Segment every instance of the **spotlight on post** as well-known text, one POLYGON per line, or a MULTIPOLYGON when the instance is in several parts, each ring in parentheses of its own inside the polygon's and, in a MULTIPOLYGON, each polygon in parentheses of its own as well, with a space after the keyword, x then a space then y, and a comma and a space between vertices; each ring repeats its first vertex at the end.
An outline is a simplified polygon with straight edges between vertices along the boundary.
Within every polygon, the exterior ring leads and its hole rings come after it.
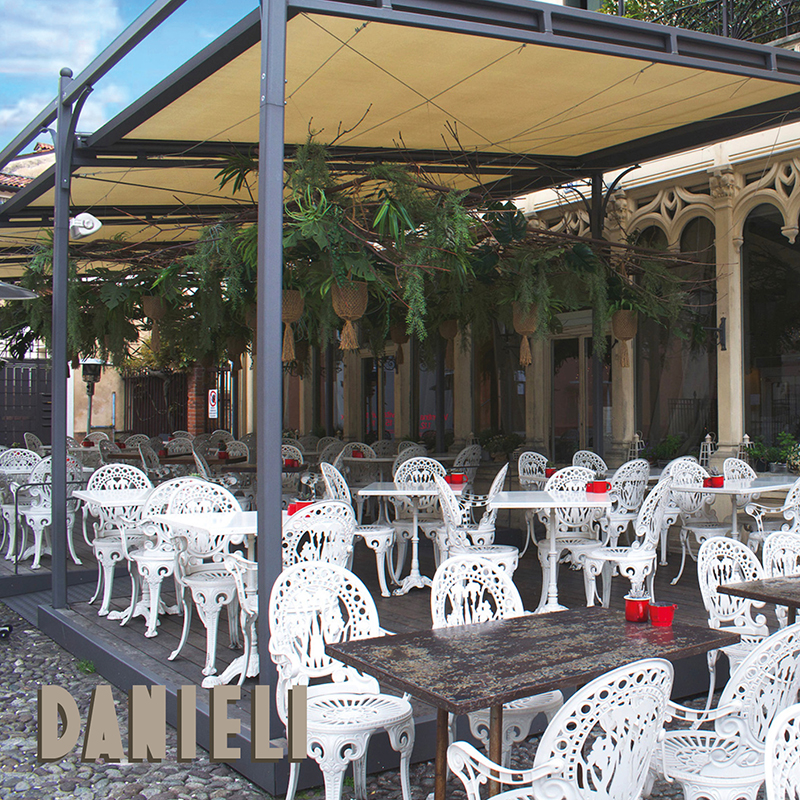
POLYGON ((95 384, 100 381, 102 369, 104 362, 98 359, 85 359, 82 363, 82 380, 86 383, 87 401, 87 427, 86 432, 87 437, 91 431, 92 407, 92 401, 95 390, 95 384))
POLYGON ((69 220, 69 239, 74 240, 82 239, 97 233, 102 227, 102 222, 92 215, 84 212, 77 215, 69 220))

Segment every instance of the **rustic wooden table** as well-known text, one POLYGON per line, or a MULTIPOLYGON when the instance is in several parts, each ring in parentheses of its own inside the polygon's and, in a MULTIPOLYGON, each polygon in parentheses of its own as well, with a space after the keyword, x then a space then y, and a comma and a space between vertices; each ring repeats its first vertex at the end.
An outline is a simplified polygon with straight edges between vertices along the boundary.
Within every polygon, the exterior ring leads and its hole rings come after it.
MULTIPOLYGON (((448 713, 461 714, 490 707, 490 759, 501 762, 502 703, 556 689, 579 686, 614 668, 644 658, 659 657, 673 661, 735 643, 739 635, 676 622, 672 627, 661 628, 626 622, 622 612, 599 608, 585 608, 473 625, 444 628, 327 645, 327 654, 377 678, 382 684, 410 694, 437 708, 437 732, 435 800, 445 800, 448 713)), ((496 793, 498 787, 494 783, 489 794, 496 793)))
POLYGON ((774 604, 788 607, 788 625, 794 624, 796 617, 796 611, 800 604, 800 576, 794 577, 776 577, 724 585, 717 587, 720 593, 774 604))

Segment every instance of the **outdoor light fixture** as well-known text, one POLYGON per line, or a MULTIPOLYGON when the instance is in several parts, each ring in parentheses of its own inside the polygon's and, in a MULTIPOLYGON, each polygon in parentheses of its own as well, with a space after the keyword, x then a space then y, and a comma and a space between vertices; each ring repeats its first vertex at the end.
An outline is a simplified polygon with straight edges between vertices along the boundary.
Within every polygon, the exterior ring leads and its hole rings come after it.
POLYGON ((88 213, 81 213, 70 219, 69 226, 69 239, 74 240, 82 239, 97 233, 102 227, 102 222, 92 215, 88 213))
POLYGON ((28 290, 8 283, 0 282, 0 300, 28 300, 38 298, 37 294, 28 290))
POLYGON ((86 383, 87 401, 87 427, 86 431, 87 437, 91 430, 92 406, 93 397, 95 390, 95 384, 100 381, 102 369, 104 362, 98 359, 87 359, 82 362, 82 380, 86 383))

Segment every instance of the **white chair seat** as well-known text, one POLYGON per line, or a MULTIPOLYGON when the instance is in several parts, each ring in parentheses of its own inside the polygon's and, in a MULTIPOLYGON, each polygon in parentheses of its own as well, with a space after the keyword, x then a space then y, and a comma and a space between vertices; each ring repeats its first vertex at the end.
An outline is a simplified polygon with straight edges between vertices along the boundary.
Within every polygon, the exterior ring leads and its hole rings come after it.
POLYGON ((515 547, 508 545, 476 545, 468 547, 460 547, 455 545, 450 547, 448 557, 452 557, 465 555, 469 555, 487 559, 495 563, 507 572, 512 577, 519 561, 519 550, 515 547))
POLYGON ((337 693, 331 696, 309 697, 307 707, 307 720, 310 728, 316 731, 334 732, 346 727, 348 731, 372 730, 377 726, 390 726, 406 721, 411 721, 413 712, 410 702, 402 698, 384 694, 337 693))

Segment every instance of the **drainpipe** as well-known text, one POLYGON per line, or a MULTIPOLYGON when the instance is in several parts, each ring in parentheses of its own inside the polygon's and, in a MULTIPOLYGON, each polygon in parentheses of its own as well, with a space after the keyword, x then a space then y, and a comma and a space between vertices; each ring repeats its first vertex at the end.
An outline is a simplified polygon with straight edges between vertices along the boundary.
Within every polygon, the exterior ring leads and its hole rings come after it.
MULTIPOLYGON (((603 364, 597 353, 597 342, 593 348, 592 365, 593 383, 592 387, 593 403, 593 426, 594 450, 600 457, 604 457, 604 415, 603 402, 604 398, 603 387, 603 364)), ((604 225, 603 214, 604 205, 603 178, 602 173, 592 173, 590 217, 590 234, 593 239, 598 240, 602 238, 604 225)))

